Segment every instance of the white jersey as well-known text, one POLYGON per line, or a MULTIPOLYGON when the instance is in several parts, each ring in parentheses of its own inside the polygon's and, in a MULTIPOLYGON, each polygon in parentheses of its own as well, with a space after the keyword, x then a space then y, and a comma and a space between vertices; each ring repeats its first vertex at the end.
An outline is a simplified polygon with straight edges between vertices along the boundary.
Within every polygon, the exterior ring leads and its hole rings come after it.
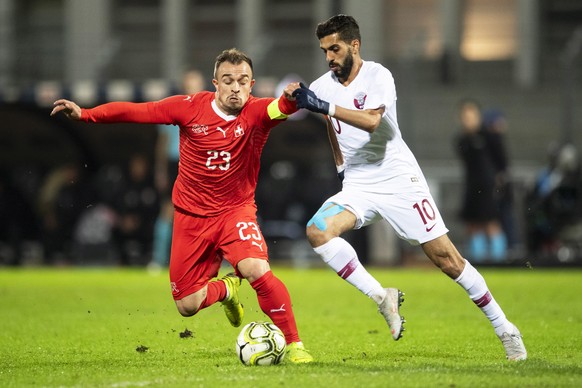
POLYGON ((373 134, 330 117, 343 156, 344 166, 338 166, 338 170, 344 170, 344 186, 363 187, 381 193, 411 192, 426 189, 426 181, 414 155, 404 141, 397 120, 396 101, 397 99, 394 80, 390 71, 380 64, 365 60, 357 76, 347 87, 342 85, 331 70, 313 82, 310 87, 319 98, 347 109, 374 109, 384 105, 385 110, 380 124, 373 134))

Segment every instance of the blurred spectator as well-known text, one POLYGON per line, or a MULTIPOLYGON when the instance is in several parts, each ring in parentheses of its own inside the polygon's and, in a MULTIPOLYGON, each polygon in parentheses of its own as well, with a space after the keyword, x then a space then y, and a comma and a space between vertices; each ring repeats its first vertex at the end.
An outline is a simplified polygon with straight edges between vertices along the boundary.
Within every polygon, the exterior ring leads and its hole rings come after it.
POLYGON ((89 191, 79 166, 72 162, 59 167, 48 173, 40 190, 38 201, 38 207, 42 220, 41 230, 42 240, 45 252, 45 264, 70 264, 73 235, 79 217, 90 202, 89 191))
POLYGON ((97 264, 102 265, 111 262, 115 255, 114 249, 111 243, 112 239, 113 229, 117 220, 116 215, 112 208, 101 202, 97 202, 96 204, 89 207, 81 214, 74 232, 74 258, 80 264, 97 264))
POLYGON ((94 264, 98 265, 113 264, 119 256, 113 234, 118 221, 115 206, 123 196, 126 184, 123 169, 116 164, 102 166, 90 181, 90 189, 94 197, 92 203, 83 210, 79 217, 74 233, 73 247, 75 260, 80 264, 87 265, 94 264))
POLYGON ((23 254, 23 245, 26 239, 34 239, 37 233, 37 221, 36 216, 32 210, 32 206, 26 201, 26 197, 20 191, 12 182, 8 174, 0 170, 0 264, 13 265, 20 265, 23 254))
POLYGON ((580 159, 576 147, 571 144, 559 145, 551 144, 548 151, 548 165, 540 171, 533 186, 526 199, 526 210, 527 240, 528 250, 533 253, 540 253, 551 256, 557 255, 560 249, 569 245, 573 246, 573 249, 581 249, 580 242, 582 238, 582 176, 580 159))
POLYGON ((507 247, 509 252, 514 252, 520 244, 520 240, 514 205, 514 194, 505 137, 507 129, 507 121, 503 112, 497 109, 488 109, 483 112, 483 128, 485 129, 493 162, 495 169, 495 197, 498 207, 500 220, 502 228, 507 240, 507 247))
POLYGON ((114 230, 114 236, 120 257, 120 264, 125 265, 144 265, 143 258, 149 257, 152 247, 153 232, 155 220, 159 210, 159 198, 153 182, 153 175, 150 163, 144 155, 138 154, 132 156, 129 161, 127 176, 121 193, 113 208, 116 213, 116 226, 114 230))
MULTIPOLYGON (((155 182, 160 198, 160 211, 154 226, 154 234, 152 259, 148 266, 149 270, 155 272, 168 265, 172 233, 172 225, 174 208, 172 201, 172 189, 178 173, 180 132, 178 127, 173 125, 159 125, 158 130, 158 136, 155 153, 155 182)), ((184 93, 188 95, 204 90, 205 83, 203 74, 197 70, 191 70, 184 73, 182 88, 184 93)))
POLYGON ((483 261, 489 259, 500 261, 506 259, 506 240, 500 224, 498 210, 494 195, 496 184, 496 171, 487 134, 483 129, 480 105, 474 100, 463 100, 459 107, 459 117, 461 129, 456 141, 456 149, 464 168, 464 197, 460 215, 465 224, 468 237, 470 256, 476 261, 483 261))

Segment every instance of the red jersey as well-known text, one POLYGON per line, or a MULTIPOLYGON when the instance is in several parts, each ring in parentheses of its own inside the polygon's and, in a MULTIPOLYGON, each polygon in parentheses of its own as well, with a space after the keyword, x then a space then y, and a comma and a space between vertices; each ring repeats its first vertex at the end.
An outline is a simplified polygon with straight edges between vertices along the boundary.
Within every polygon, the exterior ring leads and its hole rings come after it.
POLYGON ((212 216, 244 204, 254 203, 254 199, 260 165, 260 157, 271 129, 297 110, 295 103, 283 98, 258 98, 251 96, 237 116, 229 116, 220 111, 216 105, 214 92, 200 92, 192 95, 169 97, 160 101, 143 103, 113 102, 90 109, 82 109, 81 120, 88 122, 110 123, 115 122, 125 122, 159 124, 174 124, 180 127, 180 156, 178 176, 173 188, 173 202, 176 207, 189 213, 204 216, 212 216))

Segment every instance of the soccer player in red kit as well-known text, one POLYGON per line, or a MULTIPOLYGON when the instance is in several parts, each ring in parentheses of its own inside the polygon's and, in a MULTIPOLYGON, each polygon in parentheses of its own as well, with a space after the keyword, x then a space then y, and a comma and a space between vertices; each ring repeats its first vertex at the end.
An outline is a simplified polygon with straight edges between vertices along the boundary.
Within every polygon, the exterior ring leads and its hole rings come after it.
POLYGON ((69 100, 62 99, 55 101, 51 116, 61 112, 71 119, 99 123, 114 123, 122 122, 177 125, 180 131, 180 153, 179 172, 172 194, 175 211, 170 267, 170 278, 173 297, 179 312, 184 316, 192 316, 202 309, 221 301, 231 325, 238 327, 242 322, 244 312, 238 298, 241 277, 245 277, 256 292, 261 309, 285 334, 287 345, 286 359, 294 363, 306 363, 314 360, 303 345, 298 334, 290 296, 286 287, 270 270, 267 247, 257 222, 255 196, 261 153, 271 129, 297 110, 292 93, 299 85, 290 83, 279 98, 256 98, 250 94, 254 83, 252 61, 247 55, 236 49, 229 49, 222 52, 216 59, 213 82, 216 92, 204 91, 189 95, 172 96, 159 101, 142 103, 114 102, 101 105, 91 109, 83 109, 69 100), (223 258, 234 267, 236 272, 216 280, 223 258))

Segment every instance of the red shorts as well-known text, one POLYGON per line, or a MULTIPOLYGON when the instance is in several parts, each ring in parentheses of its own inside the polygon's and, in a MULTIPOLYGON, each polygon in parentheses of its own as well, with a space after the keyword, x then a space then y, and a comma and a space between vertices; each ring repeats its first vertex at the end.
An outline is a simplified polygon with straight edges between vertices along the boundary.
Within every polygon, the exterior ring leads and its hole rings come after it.
POLYGON ((240 261, 247 258, 259 258, 268 260, 268 249, 257 222, 255 204, 249 204, 213 217, 201 217, 178 210, 174 212, 172 245, 169 271, 173 298, 178 300, 203 288, 209 281, 217 276, 223 259, 227 260, 235 269, 240 261))

